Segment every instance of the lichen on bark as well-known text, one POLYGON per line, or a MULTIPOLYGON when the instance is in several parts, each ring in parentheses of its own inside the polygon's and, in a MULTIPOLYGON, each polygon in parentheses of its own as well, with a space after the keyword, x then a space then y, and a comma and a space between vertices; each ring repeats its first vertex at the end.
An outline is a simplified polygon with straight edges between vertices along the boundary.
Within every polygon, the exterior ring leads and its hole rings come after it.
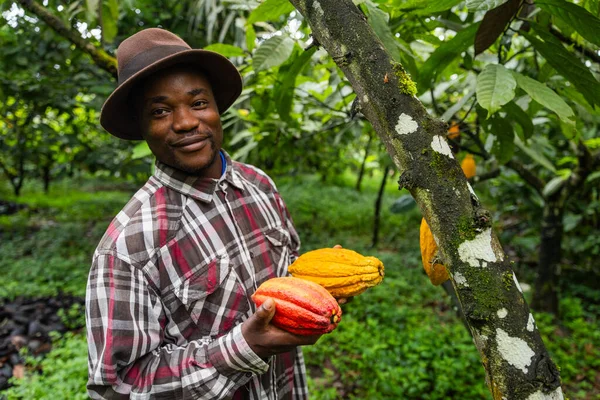
POLYGON ((394 62, 370 27, 365 17, 350 0, 291 0, 312 28, 313 35, 328 52, 349 80, 359 99, 369 99, 361 103, 361 112, 371 122, 401 174, 399 184, 412 194, 437 241, 440 257, 449 272, 470 329, 476 339, 490 389, 495 399, 526 399, 535 393, 548 393, 560 391, 559 375, 548 355, 537 329, 529 330, 529 310, 517 285, 507 284, 507 274, 514 274, 497 238, 491 230, 491 215, 481 208, 457 161, 448 150, 445 139, 447 124, 428 115, 427 110, 413 94, 416 88, 401 64, 394 62), (535 355, 532 366, 540 359, 548 360, 548 375, 524 373, 506 361, 498 350, 497 329, 501 329, 507 337, 521 340, 535 355), (507 315, 497 312, 502 309, 508 310, 507 315))

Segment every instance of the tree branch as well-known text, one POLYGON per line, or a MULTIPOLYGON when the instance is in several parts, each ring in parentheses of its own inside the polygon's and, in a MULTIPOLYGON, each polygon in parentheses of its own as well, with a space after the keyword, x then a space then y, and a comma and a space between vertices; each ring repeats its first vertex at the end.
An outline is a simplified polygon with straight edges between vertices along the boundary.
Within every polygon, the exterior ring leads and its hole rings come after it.
POLYGON ((562 397, 559 371, 551 360, 536 327, 531 322, 531 314, 510 266, 510 262, 496 236, 492 232, 490 214, 481 208, 446 140, 447 123, 432 118, 415 95, 416 88, 402 65, 392 60, 360 10, 349 0, 290 0, 307 21, 315 37, 344 73, 351 84, 361 104, 361 112, 371 123, 401 174, 399 185, 408 189, 418 205, 437 240, 438 248, 448 270, 485 369, 489 386, 495 400, 507 399, 522 400, 535 397, 541 400, 562 397), (528 354, 526 364, 515 366, 513 354, 528 354))
POLYGON ((68 40, 81 50, 91 56, 95 64, 117 78, 117 62, 115 58, 101 49, 97 48, 91 43, 80 36, 79 33, 74 31, 67 26, 57 17, 48 11, 42 6, 32 0, 17 0, 23 7, 38 17, 54 30, 54 31, 68 40))

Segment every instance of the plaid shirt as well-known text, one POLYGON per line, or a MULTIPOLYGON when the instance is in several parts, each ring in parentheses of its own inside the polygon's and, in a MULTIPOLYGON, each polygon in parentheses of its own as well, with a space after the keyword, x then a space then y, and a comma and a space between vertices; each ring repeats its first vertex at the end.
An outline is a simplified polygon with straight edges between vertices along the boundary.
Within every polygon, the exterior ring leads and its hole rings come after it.
POLYGON ((88 392, 92 398, 171 399, 307 399, 306 374, 301 349, 275 356, 265 362, 252 351, 241 333, 241 323, 257 310, 250 297, 261 283, 273 277, 287 275, 287 267, 298 255, 299 239, 284 203, 270 178, 255 167, 232 161, 227 155, 226 173, 218 180, 192 177, 158 162, 156 172, 112 221, 95 252, 87 286, 86 307, 89 359, 88 392))

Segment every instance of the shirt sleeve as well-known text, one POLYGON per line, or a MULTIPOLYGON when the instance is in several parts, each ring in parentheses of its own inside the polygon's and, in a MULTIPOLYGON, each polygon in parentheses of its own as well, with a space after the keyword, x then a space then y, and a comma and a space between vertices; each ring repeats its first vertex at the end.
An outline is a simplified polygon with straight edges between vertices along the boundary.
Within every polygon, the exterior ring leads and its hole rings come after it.
POLYGON ((210 342, 193 341, 181 346, 164 343, 166 319, 160 299, 149 284, 142 270, 131 265, 115 254, 99 254, 95 256, 89 276, 86 297, 86 316, 89 364, 88 393, 92 399, 219 399, 230 398, 236 389, 248 382, 255 374, 263 374, 269 366, 253 352, 241 334, 241 325, 237 326, 228 333, 210 342))

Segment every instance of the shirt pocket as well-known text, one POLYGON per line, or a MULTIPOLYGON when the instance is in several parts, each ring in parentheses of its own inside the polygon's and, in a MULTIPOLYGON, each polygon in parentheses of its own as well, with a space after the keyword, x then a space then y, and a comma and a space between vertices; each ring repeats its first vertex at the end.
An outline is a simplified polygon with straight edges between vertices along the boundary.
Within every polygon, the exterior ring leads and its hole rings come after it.
POLYGON ((251 250, 252 260, 254 267, 257 287, 264 282, 269 279, 288 275, 287 268, 289 264, 290 256, 290 251, 289 247, 290 239, 289 232, 280 227, 276 227, 269 230, 261 232, 262 238, 251 250))
POLYGON ((226 253, 220 253, 205 263, 194 273, 174 288, 174 294, 188 313, 191 320, 196 326, 201 336, 221 336, 229 331, 242 320, 249 310, 246 291, 238 279, 236 273, 231 267, 229 257, 226 253))

